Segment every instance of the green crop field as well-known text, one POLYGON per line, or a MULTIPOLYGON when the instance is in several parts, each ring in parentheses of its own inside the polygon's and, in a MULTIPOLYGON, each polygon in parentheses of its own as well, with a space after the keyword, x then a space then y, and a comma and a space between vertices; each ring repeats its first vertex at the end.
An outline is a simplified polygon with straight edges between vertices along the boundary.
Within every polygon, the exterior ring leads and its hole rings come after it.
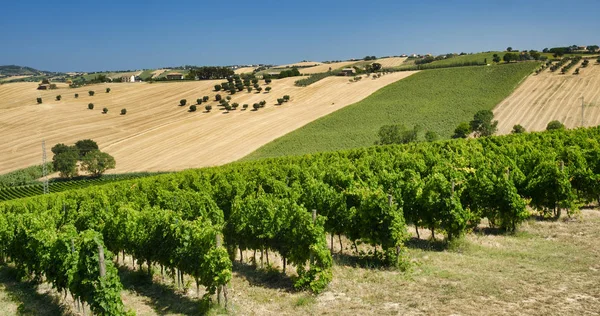
POLYGON ((478 110, 486 109, 490 110, 503 99, 509 95, 523 79, 539 66, 537 61, 489 66, 437 69, 423 71, 381 89, 362 101, 344 108, 315 121, 260 148, 243 159, 252 159, 346 149, 372 145, 377 139, 377 133, 381 126, 388 124, 404 124, 408 129, 419 123, 423 131, 435 131, 442 138, 449 138, 457 125, 461 122, 470 120, 478 110))

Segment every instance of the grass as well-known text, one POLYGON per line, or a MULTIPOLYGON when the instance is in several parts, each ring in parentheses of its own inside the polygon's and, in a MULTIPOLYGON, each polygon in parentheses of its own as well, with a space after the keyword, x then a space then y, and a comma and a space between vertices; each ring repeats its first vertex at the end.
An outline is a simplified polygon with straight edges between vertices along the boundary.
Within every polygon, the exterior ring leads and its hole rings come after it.
POLYGON ((148 70, 144 70, 139 76, 142 80, 145 80, 151 77, 152 77, 152 75, 155 70, 153 69, 146 69, 148 70))
MULTIPOLYGON (((377 266, 366 268, 352 260, 347 246, 343 255, 334 254, 334 279, 326 291, 318 296, 293 290, 288 280, 267 270, 257 270, 246 264, 234 264, 234 275, 228 288, 230 300, 228 314, 254 315, 483 315, 596 315, 600 307, 600 212, 596 210, 583 210, 573 219, 563 218, 558 221, 527 221, 512 235, 493 234, 483 230, 474 232, 446 247, 437 247, 440 243, 422 239, 410 244, 406 252, 412 263, 407 272, 377 266)), ((119 272, 124 288, 122 295, 126 308, 137 311, 137 315, 195 315, 204 311, 194 285, 186 290, 177 289, 169 276, 162 279, 156 268, 152 283, 145 272, 137 272, 121 266, 119 272)), ((72 303, 66 303, 46 284, 37 286, 27 281, 19 282, 14 269, 4 265, 0 270, 0 315, 75 315, 72 303)), ((207 314, 220 314, 224 310, 212 309, 207 314)), ((129 256, 125 266, 131 267, 129 256)), ((422 231, 422 238, 426 238, 426 231, 422 231)))
POLYGON ((325 151, 340 150, 373 145, 377 138, 377 133, 381 126, 389 124, 402 124, 409 128, 419 124, 423 131, 434 131, 443 138, 449 138, 458 124, 464 121, 469 121, 478 110, 486 109, 490 110, 513 91, 523 78, 532 72, 540 64, 533 62, 484 66, 426 70, 384 87, 362 101, 346 107, 313 122, 258 149, 243 159, 254 159, 290 155, 297 155, 325 151))

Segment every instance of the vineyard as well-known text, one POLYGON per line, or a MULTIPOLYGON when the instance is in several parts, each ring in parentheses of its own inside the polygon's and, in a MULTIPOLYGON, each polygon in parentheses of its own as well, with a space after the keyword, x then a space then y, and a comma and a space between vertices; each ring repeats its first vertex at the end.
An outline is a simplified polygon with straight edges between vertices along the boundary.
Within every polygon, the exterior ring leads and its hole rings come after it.
POLYGON ((363 255, 402 269, 410 264, 405 252, 409 225, 413 225, 417 231, 430 230, 433 241, 441 235, 450 242, 480 225, 485 217, 490 228, 512 232, 530 215, 526 208, 527 203, 544 218, 559 218, 564 210, 571 217, 579 206, 597 200, 600 195, 600 127, 565 131, 535 133, 476 139, 377 147, 296 157, 269 159, 118 182, 96 187, 0 203, 0 253, 3 260, 11 260, 23 274, 52 282, 55 288, 86 302, 95 313, 123 314, 125 309, 117 294, 121 287, 112 262, 112 253, 127 253, 148 267, 159 265, 168 271, 189 275, 206 288, 206 296, 225 291, 232 274, 232 261, 247 250, 263 253, 278 253, 283 259, 283 275, 288 264, 295 269, 294 286, 318 293, 324 290, 332 279, 332 255, 335 234, 341 244, 343 235, 350 243, 355 255, 359 253, 358 244, 370 245, 374 250, 363 255))

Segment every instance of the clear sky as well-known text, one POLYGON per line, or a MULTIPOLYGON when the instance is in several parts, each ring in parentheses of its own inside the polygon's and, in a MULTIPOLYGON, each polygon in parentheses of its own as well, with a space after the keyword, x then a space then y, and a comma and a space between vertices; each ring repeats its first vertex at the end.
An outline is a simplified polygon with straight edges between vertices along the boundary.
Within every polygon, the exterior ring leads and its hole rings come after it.
POLYGON ((331 0, 278 1, 196 0, 192 1, 166 0, 133 1, 7 0, 0 7, 0 65, 15 64, 53 71, 89 71, 139 69, 181 65, 220 65, 261 63, 280 64, 308 60, 318 61, 416 53, 474 52, 504 49, 509 46, 518 49, 540 49, 556 46, 600 44, 600 0, 557 1, 553 0, 484 0, 406 1, 394 0, 346 1, 331 0))

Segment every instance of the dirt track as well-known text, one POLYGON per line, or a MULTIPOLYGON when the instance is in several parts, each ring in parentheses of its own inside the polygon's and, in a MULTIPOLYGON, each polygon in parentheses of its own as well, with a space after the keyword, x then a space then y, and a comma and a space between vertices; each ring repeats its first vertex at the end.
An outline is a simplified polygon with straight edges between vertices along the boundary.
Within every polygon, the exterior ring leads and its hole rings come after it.
POLYGON ((582 95, 584 99, 584 126, 595 126, 600 124, 600 66, 592 60, 587 68, 580 68, 580 75, 572 75, 576 68, 580 66, 581 62, 576 66, 572 67, 567 74, 562 75, 559 70, 553 73, 547 69, 537 75, 531 75, 506 99, 501 102, 494 110, 495 118, 499 121, 498 128, 498 134, 509 134, 515 124, 521 124, 528 131, 536 131, 545 130, 547 123, 553 120, 559 120, 568 128, 581 127, 582 107, 582 95))
POLYGON ((387 75, 375 80, 365 80, 350 84, 344 77, 330 77, 304 88, 293 86, 296 77, 273 81, 271 93, 239 92, 233 96, 232 102, 251 105, 262 100, 268 101, 266 107, 256 111, 238 109, 227 114, 217 108, 212 87, 223 80, 168 83, 118 83, 97 85, 74 89, 59 85, 60 89, 47 91, 37 91, 37 83, 22 83, 0 85, 0 133, 3 137, 0 147, 0 173, 42 163, 41 142, 46 139, 48 158, 53 157, 49 149, 56 143, 71 144, 80 139, 92 138, 99 143, 101 149, 116 157, 117 167, 113 172, 179 170, 189 168, 223 164, 239 159, 265 144, 322 116, 363 99, 382 87, 412 74, 412 72, 400 72, 387 75), (179 107, 179 99, 188 99, 188 105, 205 95, 210 96, 213 112, 204 114, 204 103, 200 106, 197 112, 188 112, 188 106, 179 107), (276 100, 286 94, 291 96, 291 102, 277 107, 276 100), (45 102, 40 105, 35 104, 39 94, 45 102), (121 108, 127 108, 127 115, 119 115, 121 108), (88 96, 87 90, 93 90, 97 93, 92 97, 88 96), (95 104, 94 110, 88 110, 87 106, 90 102, 95 104), (57 94, 62 95, 62 101, 54 101, 57 94), (101 113, 103 107, 110 109, 106 115, 101 113), (110 87, 112 91, 105 94, 105 87, 110 87), (75 93, 79 93, 79 99, 74 98, 75 93))

